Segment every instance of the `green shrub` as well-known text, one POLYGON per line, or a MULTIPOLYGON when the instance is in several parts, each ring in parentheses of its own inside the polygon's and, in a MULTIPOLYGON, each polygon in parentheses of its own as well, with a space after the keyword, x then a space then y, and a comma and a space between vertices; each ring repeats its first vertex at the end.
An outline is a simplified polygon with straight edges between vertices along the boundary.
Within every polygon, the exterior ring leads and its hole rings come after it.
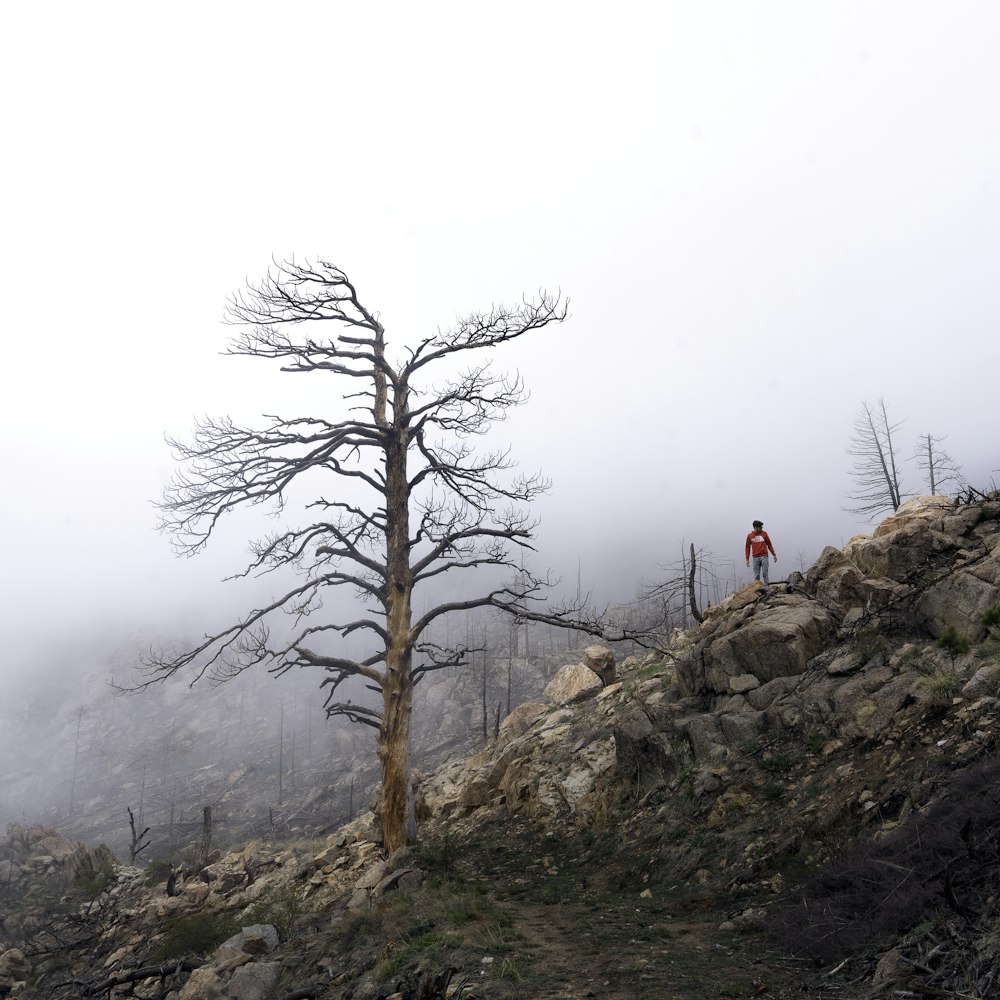
POLYGON ((988 632, 992 633, 992 631, 1000 626, 1000 604, 986 610, 981 617, 981 622, 988 632))
POLYGON ((430 839, 419 844, 415 852, 422 867, 428 872, 446 876, 454 875, 456 863, 460 854, 460 845, 457 837, 448 829, 439 837, 430 839))
POLYGON ((75 887, 83 897, 89 900, 95 900, 114 880, 114 864, 112 860, 106 860, 97 869, 87 872, 81 872, 76 878, 74 883, 75 887))
POLYGON ((166 883, 173 867, 169 862, 161 860, 152 860, 144 871, 143 882, 147 887, 154 887, 161 883, 166 883))
POLYGON ((945 651, 950 657, 953 664, 958 656, 967 653, 969 649, 969 642, 959 634, 953 625, 948 625, 943 631, 936 643, 937 646, 945 651))
POLYGON ((150 956, 152 962, 161 962, 188 956, 203 957, 241 929, 238 921, 229 913, 202 911, 181 916, 170 922, 150 956))
POLYGON ((759 765, 762 770, 770 774, 783 774, 788 772, 792 767, 794 763, 794 759, 792 755, 787 753, 778 753, 776 754, 770 754, 762 758, 759 765))

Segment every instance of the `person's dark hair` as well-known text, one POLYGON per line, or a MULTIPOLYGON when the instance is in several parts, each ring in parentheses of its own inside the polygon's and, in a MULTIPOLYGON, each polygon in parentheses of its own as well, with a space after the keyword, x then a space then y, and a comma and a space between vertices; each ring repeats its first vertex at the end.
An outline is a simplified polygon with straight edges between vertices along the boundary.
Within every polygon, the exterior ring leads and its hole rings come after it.
POLYGON ((752 522, 754 528, 759 529, 763 528, 763 522, 759 520, 755 520, 752 522))

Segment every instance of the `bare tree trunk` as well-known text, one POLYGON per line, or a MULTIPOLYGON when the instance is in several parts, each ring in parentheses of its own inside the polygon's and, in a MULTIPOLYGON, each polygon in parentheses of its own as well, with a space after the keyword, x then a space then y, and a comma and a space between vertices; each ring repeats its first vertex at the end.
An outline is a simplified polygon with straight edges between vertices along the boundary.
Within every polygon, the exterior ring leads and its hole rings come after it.
POLYGON ((481 696, 482 718, 482 730, 483 744, 486 745, 488 741, 488 718, 487 695, 487 659, 485 650, 482 656, 482 675, 481 696))
POLYGON ((207 863, 211 848, 212 834, 212 811, 210 806, 204 806, 203 811, 203 821, 202 832, 199 847, 199 857, 202 865, 208 864, 207 863))
POLYGON ((507 673, 506 677, 507 681, 506 694, 506 714, 509 715, 511 711, 512 681, 512 657, 510 653, 510 649, 508 644, 507 669, 507 673))
POLYGON ((83 706, 78 711, 78 722, 76 730, 73 771, 71 785, 71 794, 69 808, 70 816, 74 812, 75 792, 79 766, 80 733, 82 724, 83 706))
MULTIPOLYGON (((136 858, 140 852, 149 846, 149 842, 146 838, 149 832, 149 827, 144 828, 140 832, 137 826, 136 819, 130 807, 127 807, 130 825, 131 834, 130 851, 130 865, 135 865, 136 858)), ((139 825, 141 827, 141 818, 139 825)))
POLYGON ((410 738, 412 703, 412 682, 407 664, 403 666, 393 666, 390 659, 387 681, 383 693, 383 721, 380 731, 378 753, 382 774, 383 790, 381 808, 383 832, 383 848, 387 856, 403 846, 413 837, 412 801, 410 795, 410 738))
POLYGON ((688 577, 688 587, 690 607, 691 613, 696 622, 700 622, 703 620, 697 604, 695 589, 695 579, 697 566, 695 548, 692 542, 690 545, 690 567, 688 577))
POLYGON ((144 800, 146 777, 147 764, 144 760, 143 767, 140 794, 138 823, 141 827, 144 819, 144 800))
POLYGON ((409 559, 409 485, 407 479, 407 430, 399 424, 406 419, 406 394, 397 386, 393 418, 397 426, 387 430, 385 451, 386 505, 387 632, 388 639, 383 690, 383 718, 379 733, 378 750, 383 786, 381 809, 384 851, 387 856, 415 839, 416 829, 410 782, 410 746, 413 690, 411 637, 413 574, 409 559))

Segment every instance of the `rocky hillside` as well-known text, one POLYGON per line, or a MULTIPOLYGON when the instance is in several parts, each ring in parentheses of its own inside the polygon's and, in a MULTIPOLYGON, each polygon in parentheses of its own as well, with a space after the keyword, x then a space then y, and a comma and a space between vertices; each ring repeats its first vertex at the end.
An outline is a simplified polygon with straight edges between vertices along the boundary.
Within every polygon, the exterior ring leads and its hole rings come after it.
POLYGON ((308 839, 259 839, 220 855, 205 835, 140 872, 45 828, 13 825, 0 845, 0 991, 25 997, 272 998, 740 997, 999 996, 1000 815, 996 709, 1000 700, 1000 498, 960 508, 938 497, 910 501, 868 536, 825 550, 811 570, 765 590, 754 584, 735 594, 664 650, 616 664, 597 647, 554 676, 541 696, 511 712, 488 747, 415 776, 421 841, 396 857, 381 858, 370 813, 308 839))

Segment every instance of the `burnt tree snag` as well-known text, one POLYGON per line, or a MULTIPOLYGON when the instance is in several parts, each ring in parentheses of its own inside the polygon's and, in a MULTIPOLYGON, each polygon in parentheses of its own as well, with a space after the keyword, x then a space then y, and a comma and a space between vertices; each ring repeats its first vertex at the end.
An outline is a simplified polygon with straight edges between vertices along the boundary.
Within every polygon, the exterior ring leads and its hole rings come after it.
POLYGON ((265 278, 230 298, 226 319, 238 329, 227 354, 275 362, 282 372, 310 380, 329 379, 329 414, 265 417, 261 427, 242 426, 225 417, 198 422, 192 443, 170 440, 181 467, 160 504, 162 527, 172 533, 181 554, 201 552, 224 517, 240 508, 265 505, 287 522, 278 532, 250 544, 251 557, 240 576, 273 574, 277 595, 184 653, 151 653, 139 689, 183 670, 219 682, 259 665, 278 675, 298 667, 321 673, 326 712, 375 729, 382 782, 383 849, 390 853, 414 837, 410 777, 410 735, 414 685, 431 670, 468 665, 468 647, 431 643, 428 630, 440 617, 488 606, 527 619, 602 635, 603 625, 593 617, 583 622, 574 607, 539 604, 551 581, 522 567, 536 525, 524 508, 550 485, 540 474, 518 475, 506 449, 477 452, 471 442, 527 398, 520 376, 495 373, 481 353, 564 321, 566 302, 543 291, 534 299, 470 314, 451 328, 414 340, 392 357, 379 316, 365 305, 346 273, 327 260, 300 263, 293 259, 275 263, 265 278), (490 583, 415 615, 414 593, 446 573, 457 576, 491 566, 490 583), (363 607, 358 617, 339 618, 323 607, 323 596, 352 591, 363 607), (377 696, 367 705, 348 697, 341 685, 355 677, 377 696), (338 640, 362 637, 367 651, 351 656, 338 640), (289 495, 310 497, 294 515, 289 495))

